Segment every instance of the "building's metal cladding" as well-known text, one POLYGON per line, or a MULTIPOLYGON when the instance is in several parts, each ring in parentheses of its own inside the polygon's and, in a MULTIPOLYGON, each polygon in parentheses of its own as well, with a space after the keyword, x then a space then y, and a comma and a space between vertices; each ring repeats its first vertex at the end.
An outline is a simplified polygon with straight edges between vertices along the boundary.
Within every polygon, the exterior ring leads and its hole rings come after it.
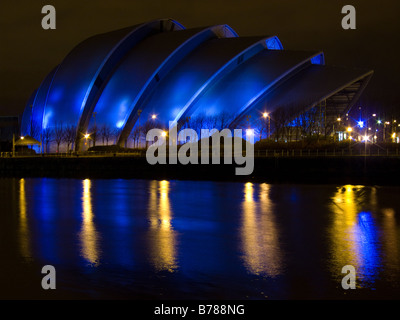
POLYGON ((43 130, 44 112, 44 107, 46 104, 49 89, 55 73, 58 67, 58 66, 49 73, 41 84, 34 97, 32 101, 33 94, 31 97, 26 106, 23 116, 23 120, 21 124, 21 135, 29 135, 35 138, 40 140, 40 136, 43 130))
POLYGON ((315 56, 319 55, 306 52, 280 51, 272 50, 263 50, 248 60, 242 63, 210 89, 193 107, 194 111, 192 116, 197 116, 201 114, 208 116, 216 116, 222 112, 233 117, 243 113, 251 103, 255 99, 263 92, 274 86, 278 82, 287 75, 295 72, 305 67, 306 64, 311 64, 310 60, 315 56))
POLYGON ((210 40, 204 43, 177 64, 173 71, 166 75, 159 83, 156 89, 148 98, 143 109, 143 119, 148 119, 152 114, 156 114, 158 118, 166 122, 176 120, 182 112, 187 104, 207 88, 207 84, 220 73, 229 66, 231 61, 236 57, 250 48, 257 47, 259 51, 264 49, 262 38, 257 38, 234 38, 216 39, 210 40))
POLYGON ((76 131, 75 151, 82 150, 83 135, 92 130, 106 129, 113 134, 112 143, 130 146, 129 134, 136 128, 152 120, 166 129, 170 121, 184 124, 197 117, 225 117, 224 125, 231 128, 250 127, 266 112, 272 117, 274 112, 283 108, 292 111, 288 117, 293 118, 323 102, 327 106, 325 118, 335 117, 348 111, 358 99, 372 75, 372 71, 357 70, 325 66, 325 58, 322 52, 286 51, 277 36, 255 37, 239 37, 228 25, 219 25, 201 28, 186 29, 176 21, 169 19, 162 19, 91 37, 74 48, 59 65, 46 78, 28 102, 22 119, 21 134, 33 136, 40 140, 44 130, 53 130, 57 127, 74 127, 76 131))
POLYGON ((101 95, 95 107, 95 122, 100 124, 108 123, 112 129, 121 129, 121 140, 123 141, 127 138, 144 106, 144 102, 149 94, 156 87, 158 82, 166 76, 176 65, 182 59, 204 42, 220 37, 231 36, 235 34, 225 32, 226 26, 216 26, 209 28, 190 29, 173 32, 161 33, 147 38, 137 45, 133 47, 120 63, 105 86, 101 95))
MULTIPOLYGON (((295 75, 284 83, 286 84, 270 91, 265 92, 262 96, 249 107, 248 114, 254 118, 261 117, 263 112, 271 110, 270 106, 274 106, 274 110, 281 108, 295 108, 294 115, 300 115, 323 101, 334 103, 335 112, 330 115, 336 120, 338 115, 342 115, 347 113, 357 100, 363 89, 367 84, 373 73, 372 71, 359 72, 358 77, 354 70, 346 68, 315 65, 311 65, 305 70, 295 75)), ((240 118, 239 114, 236 119, 240 118)))

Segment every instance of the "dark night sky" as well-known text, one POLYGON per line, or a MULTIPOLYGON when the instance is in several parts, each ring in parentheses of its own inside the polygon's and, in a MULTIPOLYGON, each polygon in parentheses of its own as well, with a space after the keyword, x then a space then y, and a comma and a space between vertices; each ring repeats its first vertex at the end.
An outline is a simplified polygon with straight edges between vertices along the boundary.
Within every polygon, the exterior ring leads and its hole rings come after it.
POLYGON ((38 87, 47 73, 64 58, 67 53, 77 44, 89 36, 133 25, 158 18, 172 18, 180 22, 187 28, 217 24, 228 24, 241 36, 276 34, 279 37, 285 49, 306 50, 324 50, 327 64, 372 69, 375 73, 361 102, 370 106, 400 109, 399 42, 400 22, 398 17, 400 5, 398 0, 352 0, 348 1, 334 0, 245 0, 173 0, 163 1, 83 0, 0 0, 0 77, 1 81, 0 102, 0 115, 17 115, 22 113, 26 102, 33 90, 38 87), (47 4, 55 6, 57 13, 57 30, 43 30, 41 26, 41 7, 47 4), (341 9, 346 3, 355 6, 357 13, 357 30, 342 30, 341 25, 342 16, 341 9))

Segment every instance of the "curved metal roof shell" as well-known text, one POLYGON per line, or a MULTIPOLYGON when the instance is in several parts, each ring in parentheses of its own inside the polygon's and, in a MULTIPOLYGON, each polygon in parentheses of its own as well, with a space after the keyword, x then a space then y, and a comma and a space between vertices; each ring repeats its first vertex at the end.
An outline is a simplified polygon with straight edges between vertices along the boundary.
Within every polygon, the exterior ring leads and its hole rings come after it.
POLYGON ((264 111, 272 112, 280 107, 297 106, 300 114, 323 100, 329 99, 339 113, 349 109, 355 103, 370 79, 372 71, 355 70, 347 68, 336 68, 324 65, 325 58, 322 52, 284 51, 280 41, 276 36, 256 37, 239 37, 228 25, 219 25, 200 28, 186 29, 178 22, 171 19, 160 19, 119 30, 94 36, 77 45, 56 68, 52 70, 29 100, 22 118, 21 134, 25 135, 64 125, 75 126, 77 131, 75 150, 80 151, 83 136, 91 125, 106 126, 118 132, 118 144, 123 145, 133 128, 156 115, 157 121, 167 126, 169 121, 183 122, 189 116, 195 117, 200 114, 213 115, 224 112, 234 115, 229 126, 234 127, 247 115, 252 115, 254 120, 264 111))

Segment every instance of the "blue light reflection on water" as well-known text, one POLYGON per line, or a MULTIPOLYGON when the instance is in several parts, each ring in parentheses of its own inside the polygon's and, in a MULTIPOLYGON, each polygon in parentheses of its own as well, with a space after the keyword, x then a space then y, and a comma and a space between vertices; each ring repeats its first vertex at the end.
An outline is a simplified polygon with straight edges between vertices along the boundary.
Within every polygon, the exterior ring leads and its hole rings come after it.
POLYGON ((378 237, 376 226, 373 218, 371 212, 360 212, 358 215, 358 222, 356 227, 358 232, 358 243, 357 247, 358 254, 360 258, 360 264, 362 265, 363 277, 369 281, 373 281, 376 276, 377 272, 381 265, 379 254, 380 251, 377 245, 378 241, 377 237, 378 237))
POLYGON ((45 182, 33 187, 34 197, 34 208, 37 231, 37 242, 33 244, 37 247, 37 252, 41 255, 41 259, 45 261, 55 261, 56 263, 60 260, 58 256, 60 252, 57 249, 57 242, 56 229, 53 223, 57 216, 58 207, 54 201, 45 201, 49 197, 55 199, 57 189, 53 187, 51 181, 46 181, 46 179, 42 182, 45 182))
POLYGON ((331 269, 334 274, 345 265, 351 265, 355 267, 358 281, 357 283, 358 287, 367 287, 374 288, 374 283, 379 276, 382 270, 382 257, 386 255, 399 255, 396 251, 392 253, 382 252, 380 234, 384 232, 383 226, 377 226, 377 220, 383 209, 378 207, 377 191, 377 187, 370 187, 346 185, 338 188, 332 199, 331 211, 333 220, 329 232, 332 244, 331 251, 331 261, 332 265, 331 269))

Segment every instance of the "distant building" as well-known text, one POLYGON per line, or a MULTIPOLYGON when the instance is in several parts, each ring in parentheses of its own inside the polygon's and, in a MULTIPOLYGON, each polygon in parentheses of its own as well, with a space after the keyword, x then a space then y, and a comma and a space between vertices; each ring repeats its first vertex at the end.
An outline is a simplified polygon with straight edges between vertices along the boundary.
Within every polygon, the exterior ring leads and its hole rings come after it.
POLYGON ((239 37, 233 29, 226 25, 186 29, 178 22, 168 19, 161 19, 92 37, 77 45, 48 75, 29 100, 22 119, 21 133, 36 138, 46 145, 51 131, 54 135, 67 128, 75 132, 74 149, 78 151, 85 147, 84 143, 90 133, 93 141, 108 141, 112 133, 112 142, 122 146, 131 144, 135 130, 141 126, 148 129, 152 124, 166 128, 170 120, 195 129, 210 127, 220 128, 255 128, 257 137, 273 136, 284 139, 305 131, 325 135, 335 133, 335 121, 350 110, 362 93, 373 73, 369 70, 356 70, 351 68, 326 66, 324 52, 285 51, 277 36, 239 37), (286 129, 291 126, 296 127, 295 131, 286 129))
POLYGON ((18 135, 19 135, 19 117, 17 116, 0 116, 0 141, 12 141, 13 134, 18 135))

